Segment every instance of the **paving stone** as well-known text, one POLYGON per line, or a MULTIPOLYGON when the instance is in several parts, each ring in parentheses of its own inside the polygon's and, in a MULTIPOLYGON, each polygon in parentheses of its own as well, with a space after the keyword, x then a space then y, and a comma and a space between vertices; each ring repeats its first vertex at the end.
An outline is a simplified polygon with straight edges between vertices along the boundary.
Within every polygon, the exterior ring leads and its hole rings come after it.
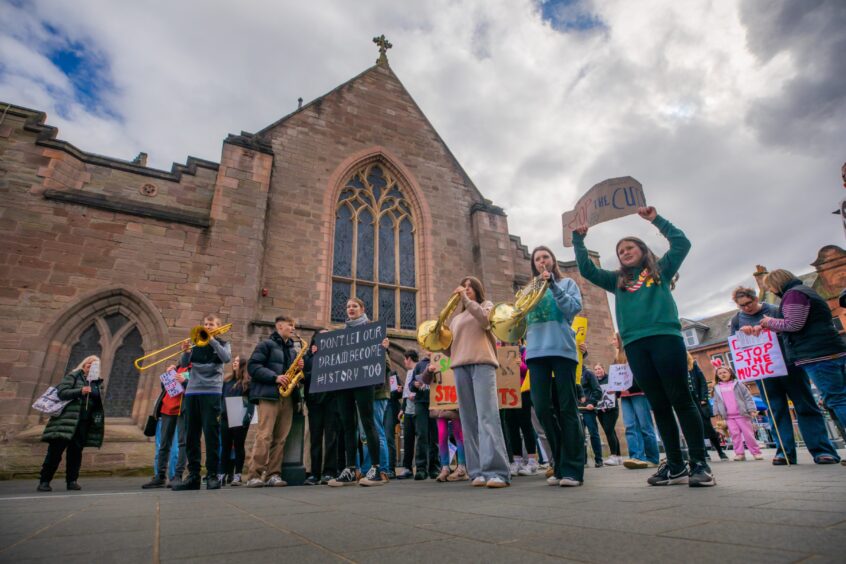
POLYGON ((759 506, 762 508, 767 509, 771 508, 776 509, 791 509, 807 511, 825 511, 839 513, 846 511, 846 503, 842 502, 828 501, 808 501, 793 499, 783 499, 781 500, 772 502, 759 506))
POLYGON ((753 507, 736 506, 729 500, 725 500, 723 505, 705 505, 680 507, 651 511, 646 516, 657 516, 675 519, 683 516, 705 520, 718 521, 756 522, 792 525, 825 527, 834 525, 846 519, 846 512, 840 513, 807 510, 803 511, 753 507))
POLYGON ((805 526, 792 526, 764 524, 748 520, 740 526, 735 523, 716 522, 666 533, 665 536, 716 542, 805 552, 811 554, 846 554, 846 536, 841 531, 805 526))
POLYGON ((372 564, 400 562, 410 564, 431 564, 435 562, 482 562, 489 564, 524 562, 529 561, 533 564, 551 562, 559 563, 576 561, 550 555, 531 552, 521 548, 514 548, 509 545, 500 545, 456 538, 447 538, 407 546, 403 549, 389 548, 373 549, 347 553, 343 555, 357 562, 372 564))
POLYGON ((239 552, 236 556, 230 553, 179 559, 161 559, 162 564, 188 564, 192 563, 203 564, 229 564, 235 561, 253 564, 277 564, 281 562, 295 562, 299 564, 320 564, 328 562, 347 562, 344 558, 313 545, 305 544, 288 547, 277 547, 259 550, 246 550, 239 552))
POLYGON ((233 558, 232 554, 247 550, 272 549, 302 544, 302 540, 294 536, 272 528, 264 526, 257 522, 253 529, 222 532, 202 532, 192 529, 191 522, 187 521, 184 527, 184 534, 180 536, 162 536, 160 540, 160 556, 162 560, 170 559, 219 555, 228 554, 233 558))

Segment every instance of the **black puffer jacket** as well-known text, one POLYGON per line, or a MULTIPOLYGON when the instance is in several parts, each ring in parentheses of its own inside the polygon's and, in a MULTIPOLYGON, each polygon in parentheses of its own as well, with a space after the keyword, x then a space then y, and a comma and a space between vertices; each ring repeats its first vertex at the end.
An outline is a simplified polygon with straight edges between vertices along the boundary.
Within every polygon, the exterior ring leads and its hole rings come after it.
MULTIPOLYGON (((284 341, 280 335, 274 331, 269 338, 259 344, 255 349, 248 362, 248 372, 251 378, 249 396, 251 403, 256 403, 260 400, 278 401, 280 397, 276 380, 277 376, 286 372, 296 355, 293 340, 284 341)), ((298 388, 291 397, 298 403, 301 398, 298 388)))
POLYGON ((104 435, 104 413, 100 390, 103 379, 90 383, 86 380, 86 376, 82 370, 76 370, 64 376, 61 382, 57 387, 57 395, 62 400, 71 400, 60 414, 51 417, 46 426, 42 435, 42 441, 48 442, 58 440, 71 441, 82 418, 86 418, 92 420, 84 439, 83 447, 101 447, 104 435), (84 408, 86 398, 82 394, 82 388, 89 385, 93 388, 88 401, 88 409, 84 408))
POLYGON ((590 370, 583 367, 581 381, 581 385, 585 399, 585 405, 589 404, 595 406, 600 402, 603 396, 603 391, 594 373, 590 370))

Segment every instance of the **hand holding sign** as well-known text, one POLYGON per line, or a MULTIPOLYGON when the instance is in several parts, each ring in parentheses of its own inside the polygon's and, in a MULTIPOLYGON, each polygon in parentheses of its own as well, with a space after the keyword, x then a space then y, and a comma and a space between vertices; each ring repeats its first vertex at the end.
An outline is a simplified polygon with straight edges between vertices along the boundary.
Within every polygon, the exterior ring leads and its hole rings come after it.
POLYGON ((632 177, 620 177, 606 180, 593 186, 577 203, 574 209, 562 215, 564 247, 572 247, 572 232, 577 231, 583 235, 587 232, 588 227, 607 221, 635 213, 639 213, 646 220, 650 214, 654 220, 655 208, 646 208, 646 202, 642 185, 632 177))

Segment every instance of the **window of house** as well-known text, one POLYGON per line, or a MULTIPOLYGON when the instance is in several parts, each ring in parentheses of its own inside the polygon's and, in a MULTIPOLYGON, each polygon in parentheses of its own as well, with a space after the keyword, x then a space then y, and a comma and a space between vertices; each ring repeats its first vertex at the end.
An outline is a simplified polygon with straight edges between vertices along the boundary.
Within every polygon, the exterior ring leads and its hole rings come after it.
POLYGON ((410 207, 397 180, 384 166, 377 162, 363 165, 353 173, 347 181, 336 204, 336 214, 331 305, 331 322, 343 322, 346 318, 346 302, 352 295, 362 300, 371 319, 386 321, 387 327, 414 330, 417 325, 417 299, 415 246, 416 232, 410 207))
POLYGON ((688 329, 683 332, 686 347, 690 347, 698 345, 699 343, 698 337, 695 329, 688 329))

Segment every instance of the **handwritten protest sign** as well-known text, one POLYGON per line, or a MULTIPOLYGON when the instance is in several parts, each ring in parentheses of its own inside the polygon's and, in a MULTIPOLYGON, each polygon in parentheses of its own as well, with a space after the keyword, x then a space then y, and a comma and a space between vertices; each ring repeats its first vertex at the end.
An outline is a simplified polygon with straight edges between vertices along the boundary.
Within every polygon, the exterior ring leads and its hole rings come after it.
POLYGON ((728 338, 729 347, 737 378, 741 381, 750 381, 787 375, 787 368, 778 341, 774 333, 769 330, 763 330, 758 337, 738 332, 728 338))
POLYGON ((434 353, 431 358, 431 362, 437 366, 439 372, 435 374, 432 384, 430 386, 430 409, 436 409, 449 410, 458 409, 458 403, 456 386, 454 373, 450 366, 450 358, 441 353, 434 353))
POLYGON ((633 374, 628 364, 613 364, 609 366, 607 390, 612 391, 626 391, 633 385, 633 374))
POLYGON ((177 371, 173 370, 170 370, 160 375, 160 379, 168 396, 175 397, 184 392, 184 389, 180 382, 176 378, 177 371))
MULTIPOLYGON (((513 346, 497 348, 497 356, 500 367, 496 370, 497 396, 500 409, 509 409, 522 407, 520 375, 520 356, 519 347, 513 346)), ((439 372, 435 376, 430 388, 430 409, 458 409, 458 400, 454 373, 450 366, 450 359, 441 353, 434 353, 431 360, 438 368, 439 372)))
POLYGON ((578 346, 585 342, 588 323, 587 317, 577 316, 574 319, 571 327, 575 333, 576 350, 578 357, 578 361, 575 378, 578 385, 581 381, 581 377, 583 368, 583 354, 578 346))
POLYGON ((520 368, 521 360, 519 347, 515 346, 505 346, 497 349, 497 359, 500 365, 496 372, 497 390, 500 409, 514 409, 522 407, 521 387, 520 376, 520 368))
POLYGON ((609 384, 605 384, 600 386, 603 392, 603 395, 600 401, 596 404, 596 409, 604 410, 608 410, 613 409, 616 405, 616 394, 609 388, 609 384))
MULTIPOLYGON (((230 428, 243 426, 243 420, 247 410, 247 408, 244 404, 244 399, 238 395, 234 397, 225 397, 224 400, 226 405, 227 417, 227 421, 230 428)), ((257 414, 258 406, 254 410, 250 424, 254 424, 257 423, 257 414)))
POLYGON ((381 344, 386 335, 386 323, 381 321, 369 323, 316 335, 318 350, 312 362, 312 380, 309 393, 316 393, 381 384, 385 383, 385 351, 381 344))
POLYGON ((608 179, 595 185, 580 198, 573 210, 566 212, 562 215, 564 247, 572 247, 572 231, 577 228, 586 226, 590 227, 614 219, 635 213, 639 207, 643 207, 647 205, 642 185, 631 176, 608 179))

